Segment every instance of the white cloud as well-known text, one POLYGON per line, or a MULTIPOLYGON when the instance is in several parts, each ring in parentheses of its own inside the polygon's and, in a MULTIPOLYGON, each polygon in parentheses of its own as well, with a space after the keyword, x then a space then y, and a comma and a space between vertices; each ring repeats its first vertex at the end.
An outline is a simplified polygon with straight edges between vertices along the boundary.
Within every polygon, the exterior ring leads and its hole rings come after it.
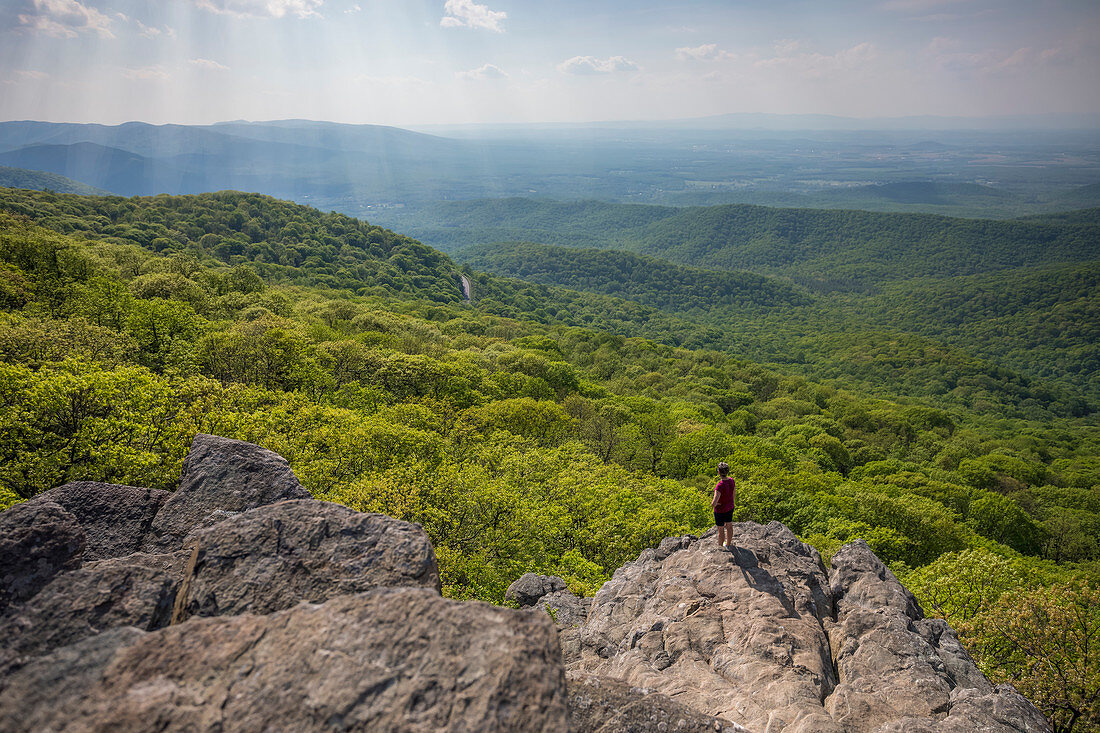
POLYGON ((794 39, 784 39, 774 42, 773 47, 776 54, 781 56, 794 54, 801 46, 801 42, 794 39))
POLYGON ((938 54, 948 52, 953 52, 961 46, 960 41, 956 39, 942 36, 937 36, 930 41, 927 47, 927 51, 934 54, 938 54))
POLYGON ((166 37, 172 37, 176 35, 172 27, 166 26, 162 29, 157 27, 147 26, 139 20, 133 19, 137 25, 139 30, 139 35, 146 38, 155 39, 163 34, 166 37))
POLYGON ((167 80, 169 76, 168 72, 159 65, 144 67, 123 69, 122 73, 124 78, 132 80, 167 80))
POLYGON ((710 61, 718 60, 732 57, 732 54, 718 48, 717 44, 712 43, 691 47, 676 48, 676 55, 678 59, 683 60, 710 61))
POLYGON ((361 12, 362 8, 359 4, 354 4, 349 8, 344 10, 344 14, 351 14, 361 12))
POLYGON ((1060 65, 1072 62, 1072 53, 1066 49, 1061 47, 1054 47, 1045 49, 1039 52, 1038 59, 1040 63, 1047 64, 1047 63, 1060 65))
POLYGON ((154 27, 147 26, 139 20, 135 20, 139 28, 139 35, 149 38, 154 38, 162 33, 161 29, 154 27))
POLYGON ((0 80, 0 84, 8 85, 19 84, 25 82, 41 82, 51 78, 49 74, 41 71, 33 70, 16 70, 10 78, 0 80))
POLYGON ((781 54, 774 57, 758 60, 752 65, 762 69, 773 69, 808 78, 819 78, 839 72, 851 71, 869 65, 878 58, 878 53, 873 44, 865 42, 833 54, 823 54, 815 52, 781 54))
POLYGON ((577 75, 586 75, 609 74, 619 72, 636 71, 640 68, 633 62, 620 55, 607 58, 602 60, 592 56, 576 56, 565 61, 558 65, 558 70, 563 73, 577 75))
POLYGON ((446 0, 444 8, 444 15, 439 24, 444 27, 458 27, 481 28, 498 32, 504 32, 501 22, 506 19, 507 13, 500 11, 493 11, 485 5, 481 5, 469 0, 446 0))
POLYGON ((316 10, 323 4, 324 0, 193 0, 198 7, 217 13, 231 15, 239 17, 264 17, 281 18, 291 14, 301 18, 320 15, 316 10))
POLYGON ((196 58, 188 60, 188 63, 205 70, 216 71, 229 71, 229 67, 215 61, 203 58, 196 58))
POLYGON ((1047 65, 1060 65, 1072 61, 1072 54, 1062 47, 1054 47, 1038 50, 1028 47, 1023 47, 1008 51, 998 51, 989 49, 977 51, 964 51, 960 42, 950 38, 936 37, 925 47, 925 54, 932 64, 941 70, 967 75, 972 74, 985 75, 1034 69, 1047 65))
POLYGON ((486 63, 481 67, 467 71, 456 72, 455 77, 462 80, 483 80, 504 79, 508 78, 508 74, 495 65, 486 63))
POLYGON ((105 37, 113 39, 114 35, 110 29, 111 20, 108 16, 94 8, 86 6, 77 0, 34 0, 25 7, 26 12, 16 15, 21 26, 55 37, 74 38, 83 32, 96 32, 105 37))

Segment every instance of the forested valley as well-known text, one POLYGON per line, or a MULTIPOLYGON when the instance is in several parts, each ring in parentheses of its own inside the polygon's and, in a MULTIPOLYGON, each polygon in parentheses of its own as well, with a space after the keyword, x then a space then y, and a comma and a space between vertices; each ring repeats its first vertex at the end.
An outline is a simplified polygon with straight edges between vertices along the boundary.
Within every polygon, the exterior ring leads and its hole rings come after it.
POLYGON ((449 203, 396 217, 401 225, 470 266, 489 272, 625 298, 720 330, 733 353, 815 379, 842 378, 876 394, 916 396, 979 411, 994 403, 1040 420, 1048 410, 1080 413, 1086 402, 1100 399, 1096 324, 1100 319, 1096 287, 1100 252, 1100 209, 1006 221, 958 219, 934 215, 779 209, 750 206, 720 206, 683 209, 586 201, 565 203, 512 199, 449 203))
POLYGON ((172 489, 192 437, 201 431, 255 442, 284 455, 314 497, 421 523, 436 547, 445 595, 502 603, 507 585, 525 571, 560 575, 575 592, 591 596, 618 567, 668 535, 704 532, 712 523, 709 500, 717 461, 728 461, 738 482, 737 520, 782 521, 827 559, 844 543, 862 537, 917 596, 927 612, 948 619, 990 678, 1013 683, 1050 716, 1074 713, 1089 726, 1100 722, 1100 662, 1093 647, 1100 624, 1100 436, 1097 421, 1097 212, 996 223, 904 214, 914 246, 904 246, 871 215, 835 211, 831 220, 739 206, 712 212, 644 207, 615 209, 641 229, 609 248, 607 216, 590 217, 590 236, 575 239, 543 210, 531 226, 470 238, 459 263, 409 237, 339 214, 239 192, 120 199, 0 188, 0 508, 71 480, 91 480, 172 489), (709 249, 715 230, 757 232, 737 248, 709 249), (799 226, 817 232, 807 239, 779 235, 799 226), (863 267, 869 256, 883 255, 880 270, 863 267), (462 296, 461 275, 472 282, 472 299, 462 296), (530 237, 537 226, 557 235, 530 237))

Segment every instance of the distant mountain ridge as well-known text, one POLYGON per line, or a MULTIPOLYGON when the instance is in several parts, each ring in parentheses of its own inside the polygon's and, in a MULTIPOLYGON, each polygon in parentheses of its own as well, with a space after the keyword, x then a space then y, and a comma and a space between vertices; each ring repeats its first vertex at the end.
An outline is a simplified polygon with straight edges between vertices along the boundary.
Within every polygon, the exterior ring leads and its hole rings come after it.
POLYGON ((240 143, 241 139, 289 144, 299 147, 323 147, 330 149, 364 151, 381 145, 392 146, 400 142, 436 145, 439 150, 455 147, 451 140, 389 126, 371 125, 345 125, 334 123, 297 123, 291 125, 286 122, 259 123, 229 122, 210 125, 155 125, 139 122, 130 122, 117 125, 17 121, 0 123, 0 147, 12 148, 38 144, 71 144, 79 142, 90 142, 117 147, 148 157, 163 157, 196 151, 225 152, 227 146, 240 143))
POLYGON ((107 195, 109 192, 79 182, 60 175, 15 167, 0 166, 0 187, 18 188, 34 190, 48 190, 60 193, 71 193, 85 195, 107 195))
POLYGON ((593 202, 559 202, 507 199, 443 203, 424 211, 385 215, 380 222, 400 230, 448 253, 466 246, 496 242, 523 241, 559 246, 624 250, 659 257, 681 265, 721 270, 744 270, 824 283, 836 280, 837 287, 861 289, 879 282, 915 277, 966 275, 1013 267, 1059 262, 1081 262, 1100 258, 1100 209, 1069 214, 1016 220, 978 220, 912 213, 899 214, 841 210, 785 209, 746 205, 676 208, 593 202))
POLYGON ((1012 217, 1100 204, 1100 195, 1086 186, 1100 180, 1100 164, 1092 163, 1092 133, 1076 130, 1039 133, 917 130, 767 129, 660 123, 566 126, 490 126, 434 129, 451 137, 392 127, 299 120, 233 121, 207 125, 127 123, 115 125, 15 121, 0 123, 0 164, 62 175, 119 195, 191 194, 225 190, 253 191, 351 215, 375 218, 375 212, 438 202, 527 195, 549 200, 586 199, 683 206, 740 203, 783 206, 929 212, 955 216, 1012 217), (1043 165, 1049 173, 1036 178, 1035 170, 1043 165))
POLYGON ((872 117, 864 118, 816 114, 731 113, 699 118, 673 121, 685 125, 698 124, 732 128, 749 127, 766 127, 772 129, 901 130, 961 130, 1100 129, 1100 115, 1064 115, 1050 114, 977 116, 973 117, 933 115, 921 115, 890 117, 872 117))
POLYGON ((231 123, 204 126, 156 125, 134 122, 114 126, 23 121, 0 123, 0 164, 56 173, 120 195, 181 194, 231 189, 252 190, 303 200, 318 195, 341 195, 359 190, 375 198, 392 189, 401 191, 427 177, 429 170, 458 169, 474 161, 468 144, 385 126, 314 123, 304 127, 279 124, 231 123))
POLYGON ((105 189, 118 194, 133 195, 183 187, 184 172, 166 164, 157 165, 148 158, 120 149, 89 142, 80 142, 71 144, 39 144, 26 146, 0 154, 0 165, 43 171, 86 183, 95 188, 105 189))

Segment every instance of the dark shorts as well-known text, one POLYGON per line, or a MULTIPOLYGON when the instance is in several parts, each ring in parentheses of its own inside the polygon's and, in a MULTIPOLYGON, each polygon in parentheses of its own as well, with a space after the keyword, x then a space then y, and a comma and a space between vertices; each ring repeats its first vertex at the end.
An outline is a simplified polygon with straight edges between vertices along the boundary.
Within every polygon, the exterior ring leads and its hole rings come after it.
POLYGON ((733 509, 728 511, 722 512, 714 511, 715 524, 720 526, 721 525, 732 522, 733 509))

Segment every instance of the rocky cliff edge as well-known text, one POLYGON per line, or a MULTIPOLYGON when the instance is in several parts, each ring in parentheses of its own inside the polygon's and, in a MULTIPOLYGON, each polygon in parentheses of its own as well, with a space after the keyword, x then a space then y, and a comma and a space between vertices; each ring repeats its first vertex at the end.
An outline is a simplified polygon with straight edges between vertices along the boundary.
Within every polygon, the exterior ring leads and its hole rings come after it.
POLYGON ((844 547, 827 570, 816 552, 780 525, 737 524, 735 549, 719 548, 712 535, 669 538, 624 567, 591 599, 576 599, 558 578, 524 575, 508 594, 524 611, 442 599, 433 548, 420 526, 311 499, 282 457, 246 442, 197 435, 176 493, 88 482, 57 487, 0 515, 0 731, 185 730, 601 731, 850 732, 1048 731, 1041 714, 1010 687, 991 687, 944 622, 924 618, 915 600, 861 541, 844 547))

